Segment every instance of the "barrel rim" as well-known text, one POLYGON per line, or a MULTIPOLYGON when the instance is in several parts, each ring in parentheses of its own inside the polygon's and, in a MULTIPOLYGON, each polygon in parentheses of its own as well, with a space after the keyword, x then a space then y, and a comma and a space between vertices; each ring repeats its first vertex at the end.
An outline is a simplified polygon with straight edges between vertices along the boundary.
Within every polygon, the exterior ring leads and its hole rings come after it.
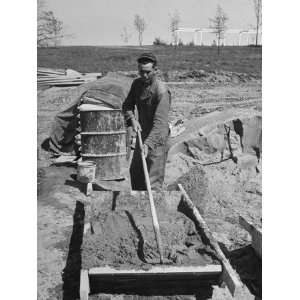
POLYGON ((99 105, 83 104, 78 107, 78 108, 81 113, 85 112, 102 111, 108 112, 117 111, 122 112, 122 109, 120 108, 112 108, 99 105), (89 107, 86 107, 87 106, 89 107))
POLYGON ((100 157, 98 158, 105 157, 110 157, 121 156, 125 156, 128 154, 125 152, 119 152, 117 153, 111 153, 101 154, 85 153, 81 153, 81 156, 84 157, 91 157, 95 158, 100 157))
POLYGON ((85 131, 79 133, 82 135, 112 135, 117 134, 115 135, 120 134, 126 134, 126 130, 120 130, 118 131, 100 131, 102 132, 94 131, 85 131))

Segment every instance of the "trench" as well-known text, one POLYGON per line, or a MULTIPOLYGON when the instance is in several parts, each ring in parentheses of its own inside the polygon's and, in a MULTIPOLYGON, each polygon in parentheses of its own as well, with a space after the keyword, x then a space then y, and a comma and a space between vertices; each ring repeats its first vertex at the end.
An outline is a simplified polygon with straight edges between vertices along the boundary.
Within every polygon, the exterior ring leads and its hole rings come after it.
MULTIPOLYGON (((90 218, 94 234, 90 232, 84 236, 81 248, 82 269, 88 269, 109 266, 115 269, 128 270, 148 270, 155 266, 159 266, 159 255, 153 230, 147 194, 142 192, 133 194, 122 192, 116 197, 112 195, 110 199, 99 204, 99 200, 92 205, 90 218), (117 203, 112 211, 112 201, 117 203)), ((184 206, 179 205, 181 196, 177 196, 178 200, 173 198, 175 194, 180 195, 180 192, 158 193, 153 193, 158 216, 163 245, 164 266, 201 266, 219 264, 219 260, 207 240, 201 236, 199 229, 195 227, 194 223, 184 206)), ((116 284, 108 281, 102 282, 100 290, 91 282, 92 294, 100 293, 117 294, 138 295, 142 298, 148 296, 154 297, 188 295, 192 295, 198 299, 208 299, 200 297, 210 294, 212 281, 217 285, 217 278, 212 277, 202 281, 198 278, 186 276, 182 282, 171 281, 165 282, 160 278, 156 283, 155 279, 130 282, 116 284)), ((103 299, 95 294, 93 299, 103 299)))

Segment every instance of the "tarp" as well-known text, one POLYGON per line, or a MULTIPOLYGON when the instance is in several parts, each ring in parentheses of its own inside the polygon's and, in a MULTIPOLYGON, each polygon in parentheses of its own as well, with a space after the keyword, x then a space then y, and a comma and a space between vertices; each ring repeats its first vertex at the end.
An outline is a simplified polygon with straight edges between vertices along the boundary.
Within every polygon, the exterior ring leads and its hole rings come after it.
POLYGON ((50 151, 56 154, 69 153, 77 153, 78 151, 77 147, 74 141, 77 134, 79 133, 78 128, 78 118, 79 110, 78 108, 80 104, 93 104, 115 109, 121 109, 124 101, 130 89, 133 79, 117 74, 109 73, 108 75, 96 81, 85 84, 79 87, 82 92, 79 96, 76 97, 70 106, 56 115, 50 134, 49 138, 43 142, 42 147, 45 151, 50 151))

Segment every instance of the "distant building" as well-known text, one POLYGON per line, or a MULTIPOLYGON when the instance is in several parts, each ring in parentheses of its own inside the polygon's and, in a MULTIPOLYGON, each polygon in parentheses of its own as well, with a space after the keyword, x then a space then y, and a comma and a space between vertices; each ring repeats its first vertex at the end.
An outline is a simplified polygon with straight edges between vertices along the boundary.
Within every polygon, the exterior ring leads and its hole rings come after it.
MULTIPOLYGON (((201 45, 210 46, 216 43, 216 36, 211 28, 178 28, 176 31, 177 36, 177 40, 182 42, 184 44, 188 44, 192 43, 195 45, 201 45)), ((225 31, 225 38, 220 42, 224 45, 241 46, 246 46, 251 44, 255 44, 256 34, 256 30, 250 29, 251 30, 235 29, 229 29, 225 31)), ((259 31, 258 40, 258 44, 260 45, 262 44, 261 39, 262 34, 259 31)))

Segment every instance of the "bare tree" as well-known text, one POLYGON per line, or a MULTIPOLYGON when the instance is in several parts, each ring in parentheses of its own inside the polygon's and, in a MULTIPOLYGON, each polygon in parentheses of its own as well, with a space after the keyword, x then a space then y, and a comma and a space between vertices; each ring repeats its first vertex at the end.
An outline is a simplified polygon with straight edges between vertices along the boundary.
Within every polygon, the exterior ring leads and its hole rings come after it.
POLYGON ((51 45, 57 46, 63 37, 71 36, 64 33, 63 28, 64 30, 63 22, 55 17, 54 12, 46 10, 45 2, 42 0, 38 0, 38 4, 37 9, 38 7, 37 18, 37 47, 47 47, 51 45))
POLYGON ((262 0, 253 0, 254 7, 256 19, 256 39, 255 44, 257 47, 258 43, 258 39, 259 29, 261 28, 262 22, 262 0))
POLYGON ((176 46, 178 43, 178 36, 176 30, 178 29, 180 21, 181 21, 180 15, 179 15, 178 11, 176 11, 171 15, 170 13, 170 28, 172 39, 173 44, 176 46))
POLYGON ((134 26, 136 29, 138 33, 138 37, 139 45, 142 46, 143 38, 143 34, 146 28, 146 24, 144 18, 136 14, 134 18, 134 26))
POLYGON ((220 52, 221 40, 223 40, 225 35, 225 32, 227 28, 226 23, 228 20, 228 18, 224 11, 220 5, 217 6, 216 14, 214 18, 210 20, 211 23, 210 28, 212 28, 214 33, 215 33, 217 40, 218 56, 220 52))
POLYGON ((126 45, 128 43, 130 38, 131 38, 132 34, 129 33, 126 26, 124 26, 122 30, 121 37, 126 45))

